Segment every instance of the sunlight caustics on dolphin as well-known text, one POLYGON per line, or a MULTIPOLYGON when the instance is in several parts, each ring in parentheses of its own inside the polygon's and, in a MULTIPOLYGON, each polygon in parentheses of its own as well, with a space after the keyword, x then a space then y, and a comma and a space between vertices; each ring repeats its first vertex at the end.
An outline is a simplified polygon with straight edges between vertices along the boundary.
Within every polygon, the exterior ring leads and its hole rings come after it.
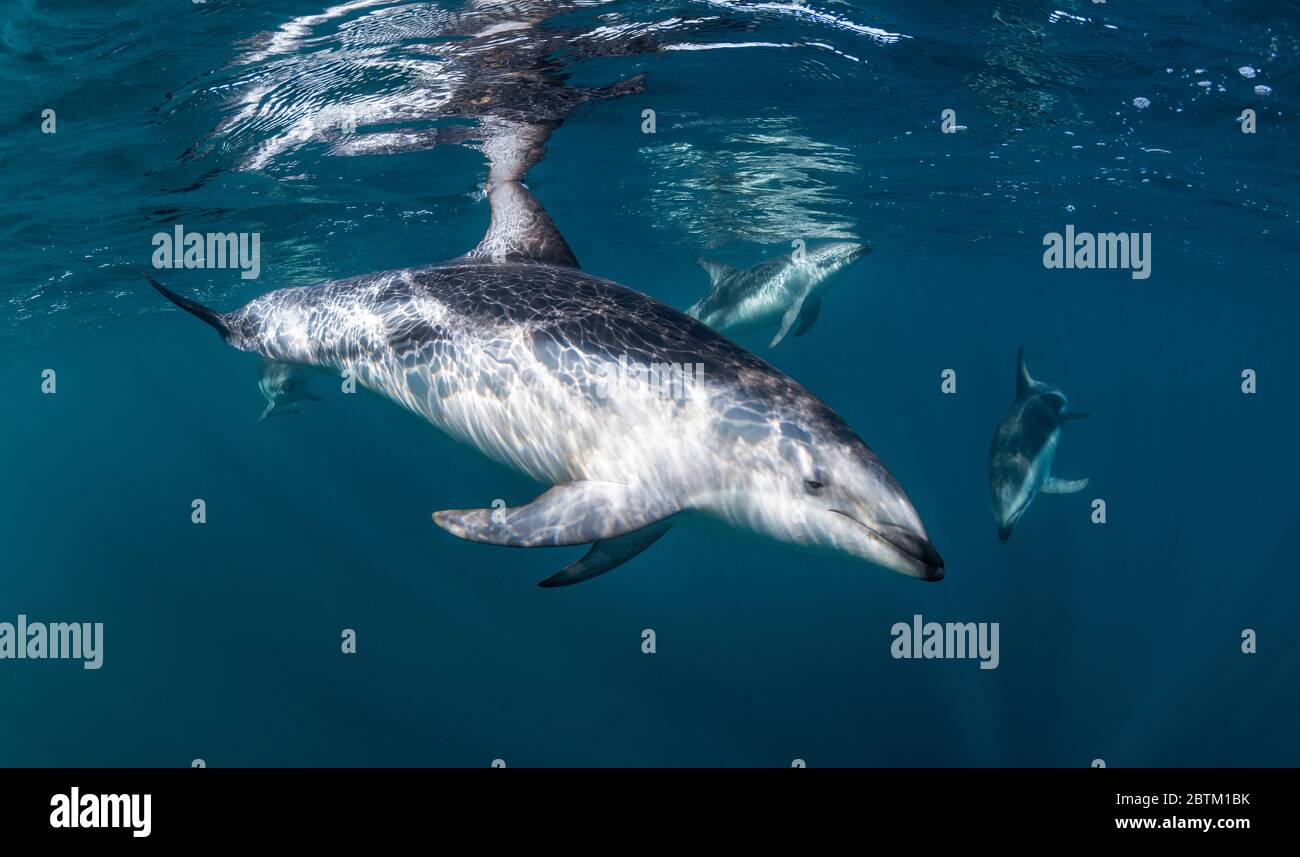
POLYGON ((1072 494, 1084 489, 1089 479, 1070 480, 1053 477, 1051 472, 1062 428, 1068 420, 1085 418, 1089 413, 1067 411, 1067 398, 1059 389, 1032 378, 1027 369, 1022 346, 1017 355, 1017 395, 994 435, 989 454, 988 473, 991 502, 998 526, 999 541, 1005 543, 1037 494, 1072 494))
POLYGON ((802 336, 813 326, 820 314, 822 297, 843 275, 852 264, 871 252, 871 246, 846 242, 836 242, 818 246, 797 254, 785 254, 743 270, 705 257, 697 261, 710 276, 710 290, 706 296, 688 309, 687 313, 722 333, 735 335, 774 326, 779 328, 768 347, 775 347, 794 329, 794 336, 802 336))
POLYGON ((659 539, 677 516, 693 512, 790 544, 857 557, 924 580, 941 579, 944 567, 913 505, 877 456, 830 408, 782 373, 692 318, 629 288, 585 274, 546 213, 522 185, 493 169, 491 228, 478 249, 440 266, 387 272, 271 292, 230 313, 218 313, 177 295, 150 277, 160 293, 214 327, 228 344, 279 362, 328 367, 397 402, 494 459, 552 487, 531 503, 504 509, 447 510, 434 515, 437 526, 468 540, 523 547, 593 545, 587 556, 542 583, 548 587, 577 582, 615 568, 659 539), (703 366, 703 375, 665 396, 640 375, 610 383, 620 365, 703 366))
MULTIPOLYGON (((550 487, 532 502, 514 507, 440 511, 433 515, 437 526, 466 540, 521 547, 591 545, 587 555, 541 583, 549 587, 579 582, 612 569, 645 550, 681 518, 700 516, 797 546, 859 558, 924 580, 940 580, 945 568, 912 504, 880 459, 832 410, 797 383, 706 325, 639 292, 583 272, 571 248, 523 180, 556 129, 578 105, 643 90, 643 74, 603 88, 572 90, 546 50, 520 51, 510 44, 545 42, 546 32, 532 26, 508 30, 488 26, 461 49, 455 92, 438 110, 474 122, 415 145, 468 144, 486 155, 490 227, 476 248, 441 265, 389 271, 268 293, 229 313, 216 313, 148 277, 161 294, 216 329, 226 343, 279 363, 335 371, 409 409, 462 442, 550 487)), ((411 141, 380 138, 366 150, 407 150, 411 141)), ((635 52, 651 47, 639 40, 619 50, 635 52)), ((820 270, 816 250, 808 272, 820 270)))
POLYGON ((529 504, 501 509, 448 510, 434 514, 438 527, 467 540, 523 547, 592 545, 585 557, 541 583, 546 587, 574 583, 613 569, 654 543, 679 516, 697 514, 792 545, 852 556, 925 580, 942 579, 945 567, 912 503, 883 463, 835 412, 793 380, 705 325, 641 293, 585 273, 546 212, 521 182, 524 168, 540 156, 539 141, 512 130, 486 145, 491 224, 482 242, 467 255, 437 266, 391 271, 268 293, 229 313, 215 312, 148 278, 164 296, 216 329, 226 343, 277 362, 328 368, 386 396, 490 457, 552 487, 529 504), (676 378, 685 366, 703 367, 689 384, 656 385, 645 373, 625 373, 625 366, 660 367, 676 378))

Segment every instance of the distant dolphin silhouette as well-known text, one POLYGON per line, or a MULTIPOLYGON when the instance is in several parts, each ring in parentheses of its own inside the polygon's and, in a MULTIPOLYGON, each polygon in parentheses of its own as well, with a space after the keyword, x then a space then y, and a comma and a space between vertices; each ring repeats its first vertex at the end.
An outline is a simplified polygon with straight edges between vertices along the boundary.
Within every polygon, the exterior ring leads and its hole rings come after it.
POLYGON ((259 423, 271 416, 296 412, 295 404, 300 401, 320 401, 320 397, 310 390, 309 385, 311 370, 303 366, 271 360, 264 357, 259 362, 259 388, 268 401, 266 408, 258 419, 259 423))
POLYGON ((1067 480, 1054 477, 1050 473, 1059 441, 1061 430, 1067 420, 1088 417, 1088 412, 1068 412, 1066 396, 1059 389, 1033 379, 1027 369, 1022 346, 1017 355, 1017 396, 995 433, 990 448, 988 470, 991 501, 998 526, 998 540, 1004 544, 1038 492, 1057 494, 1077 493, 1087 486, 1089 479, 1067 480))
POLYGON ((794 328, 796 337, 805 334, 819 317, 822 297, 854 262, 871 252, 871 247, 857 243, 836 242, 809 249, 798 259, 790 254, 767 260, 745 270, 706 258, 697 260, 711 278, 710 292, 687 310, 687 314, 699 319, 720 332, 733 335, 772 326, 780 327, 768 347, 775 347, 794 328))

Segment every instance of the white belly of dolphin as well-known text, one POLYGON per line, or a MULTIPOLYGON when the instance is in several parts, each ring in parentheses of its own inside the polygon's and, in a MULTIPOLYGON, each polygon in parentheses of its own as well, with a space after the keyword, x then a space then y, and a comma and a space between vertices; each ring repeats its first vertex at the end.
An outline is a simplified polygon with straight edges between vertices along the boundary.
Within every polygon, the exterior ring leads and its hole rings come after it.
MULTIPOLYGON (((452 335, 451 344, 457 359, 409 364, 395 354, 347 361, 361 383, 399 403, 457 439, 545 484, 588 479, 619 482, 655 480, 658 469, 654 451, 666 445, 689 448, 697 433, 691 420, 680 416, 688 410, 664 400, 676 394, 654 388, 648 381, 618 378, 619 364, 600 355, 576 355, 563 373, 533 349, 531 332, 525 325, 498 330, 489 337, 452 335)), ((681 384, 681 396, 695 395, 690 384, 681 384)))
POLYGON ((455 438, 543 483, 594 480, 652 485, 659 491, 671 490, 660 449, 700 450, 707 422, 698 398, 705 395, 703 370, 692 363, 657 364, 602 350, 585 351, 562 338, 544 321, 495 317, 480 311, 467 312, 454 290, 445 298, 416 280, 437 283, 476 276, 528 279, 541 273, 524 267, 473 265, 464 267, 379 275, 369 282, 343 284, 324 294, 292 289, 266 295, 248 305, 258 333, 249 348, 277 360, 327 366, 407 408, 455 438))

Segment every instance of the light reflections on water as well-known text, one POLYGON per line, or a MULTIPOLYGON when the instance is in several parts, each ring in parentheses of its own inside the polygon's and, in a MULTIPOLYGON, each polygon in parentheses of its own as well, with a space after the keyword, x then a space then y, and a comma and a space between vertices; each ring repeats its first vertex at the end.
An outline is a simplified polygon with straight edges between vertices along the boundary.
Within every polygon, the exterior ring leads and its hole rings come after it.
MULTIPOLYGON (((330 4, 211 0, 164 19, 128 2, 114 20, 84 9, 14 1, 0 27, 0 77, 9 87, 0 139, 4 208, 0 215, 10 277, 0 293, 0 330, 40 332, 58 325, 100 325, 119 315, 160 310, 136 289, 153 233, 164 224, 265 231, 263 252, 279 261, 258 288, 391 266, 383 249, 401 246, 410 224, 459 230, 482 213, 464 205, 485 177, 482 124, 525 123, 552 131, 578 109, 619 95, 619 103, 579 112, 585 123, 548 142, 550 174, 586 195, 566 203, 645 217, 627 231, 691 249, 857 236, 906 254, 938 247, 1017 248, 1022 236, 1075 220, 1141 219, 1217 267, 1227 263, 1219 243, 1191 240, 1200 231, 1286 262, 1298 247, 1293 142, 1286 129, 1296 111, 1297 24, 1257 2, 1207 11, 1201 3, 1134 4, 1001 0, 994 10, 971 3, 746 2, 739 0, 418 3, 369 0, 330 4), (560 163, 604 162, 615 145, 640 174, 598 176, 560 163), (614 134, 611 116, 632 129, 645 106, 660 111, 658 135, 614 134), (33 130, 48 105, 60 107, 60 132, 45 139, 33 130), (939 134, 939 110, 952 107, 965 132, 939 134), (1241 135, 1238 116, 1256 110, 1262 133, 1241 135), (424 161, 401 157, 437 147, 424 161)), ((609 237, 570 219, 580 243, 609 237)), ((218 281, 195 273, 200 294, 218 281)))
POLYGON ((701 247, 713 248, 737 241, 761 244, 786 243, 794 239, 848 239, 861 237, 856 226, 843 216, 844 200, 840 188, 858 169, 848 148, 812 139, 803 132, 794 116, 765 119, 695 119, 678 123, 695 142, 664 142, 644 146, 642 152, 654 174, 665 177, 650 192, 651 205, 659 214, 656 227, 692 236, 701 247))

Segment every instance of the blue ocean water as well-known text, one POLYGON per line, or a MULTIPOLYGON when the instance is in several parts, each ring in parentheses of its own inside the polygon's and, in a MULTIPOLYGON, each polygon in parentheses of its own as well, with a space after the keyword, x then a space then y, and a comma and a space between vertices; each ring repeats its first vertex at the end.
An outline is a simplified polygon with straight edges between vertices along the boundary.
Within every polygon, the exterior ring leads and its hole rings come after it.
POLYGON ((490 765, 855 765, 1299 765, 1294 500, 1296 263, 1298 5, 1280 2, 625 2, 604 3, 40 2, 0 4, 0 224, 8 275, 0 286, 0 620, 103 622, 103 667, 85 671, 78 662, 0 659, 0 765, 490 765), (493 42, 480 61, 506 71, 487 99, 509 99, 519 67, 568 89, 605 86, 645 73, 643 92, 578 104, 527 178, 587 270, 684 309, 707 290, 701 254, 744 267, 790 251, 793 240, 859 239, 875 248, 827 297, 816 328, 769 350, 770 330, 738 340, 824 399, 873 447, 908 491, 946 563, 946 579, 928 584, 845 558, 803 556, 774 543, 681 526, 625 567, 566 590, 535 587, 583 549, 512 550, 460 541, 432 526, 431 511, 524 501, 542 490, 375 395, 338 395, 262 423, 254 362, 160 299, 143 281, 159 231, 258 232, 259 278, 222 268, 156 272, 173 288, 226 311, 272 289, 451 259, 477 244, 488 223, 484 154, 464 145, 365 146, 395 133, 442 128, 464 68, 442 58, 478 38, 493 42), (1081 494, 1038 497, 1006 545, 998 543, 986 485, 989 440, 1014 396, 1016 348, 1088 418, 1065 426, 1054 471, 1092 480, 1081 494), (927 621, 999 623, 1000 663, 893 658, 891 628, 919 614, 927 621), (1151 233, 1151 272, 1045 269, 1043 237, 1066 230, 1151 233), (191 524, 192 499, 206 500, 207 523, 191 524), (356 631, 357 653, 341 652, 342 629, 356 631))

